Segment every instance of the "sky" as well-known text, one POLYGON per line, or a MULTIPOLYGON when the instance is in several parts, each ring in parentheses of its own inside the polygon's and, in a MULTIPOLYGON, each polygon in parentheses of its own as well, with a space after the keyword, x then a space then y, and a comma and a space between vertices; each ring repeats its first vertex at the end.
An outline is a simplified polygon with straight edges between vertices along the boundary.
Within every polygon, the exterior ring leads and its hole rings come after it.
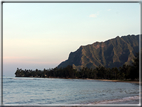
POLYGON ((3 3, 3 74, 6 76, 15 76, 16 68, 27 69, 31 69, 33 70, 38 69, 42 70, 45 68, 47 69, 56 67, 63 61, 67 60, 69 56, 70 52, 76 51, 80 46, 84 46, 90 44, 97 42, 95 41, 102 42, 114 38, 118 36, 125 36, 130 34, 136 34, 134 35, 140 34, 140 3, 3 3))

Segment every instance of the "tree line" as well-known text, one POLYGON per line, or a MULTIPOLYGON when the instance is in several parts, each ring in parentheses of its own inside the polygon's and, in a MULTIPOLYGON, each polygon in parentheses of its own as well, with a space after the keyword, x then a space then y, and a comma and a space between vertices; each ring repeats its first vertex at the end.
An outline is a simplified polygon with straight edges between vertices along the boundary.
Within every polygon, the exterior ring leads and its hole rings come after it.
POLYGON ((56 67, 51 69, 37 70, 39 69, 33 70, 24 70, 17 68, 16 72, 15 73, 16 77, 35 77, 52 78, 79 78, 83 79, 87 78, 92 79, 108 79, 125 80, 139 80, 139 54, 137 53, 134 59, 134 62, 130 65, 125 65, 125 64, 121 67, 117 68, 117 67, 110 68, 106 68, 103 66, 99 66, 94 69, 85 67, 81 68, 78 72, 77 70, 72 67, 74 66, 68 65, 67 67, 63 68, 58 68, 56 67))

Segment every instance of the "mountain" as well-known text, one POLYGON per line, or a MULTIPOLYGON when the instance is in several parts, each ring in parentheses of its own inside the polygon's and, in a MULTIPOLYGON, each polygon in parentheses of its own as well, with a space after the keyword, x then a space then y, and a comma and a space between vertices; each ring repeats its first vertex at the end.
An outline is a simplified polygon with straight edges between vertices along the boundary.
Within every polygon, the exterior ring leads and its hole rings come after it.
POLYGON ((139 52, 139 36, 141 35, 127 35, 129 36, 124 36, 120 37, 118 36, 115 38, 108 40, 104 42, 96 42, 92 44, 84 46, 79 46, 81 47, 74 52, 72 52, 69 54, 69 58, 67 60, 63 62, 58 65, 58 68, 63 68, 69 65, 71 65, 76 69, 78 69, 84 67, 94 68, 100 65, 108 68, 117 67, 119 67, 123 65, 124 64, 131 64, 133 60, 135 54, 139 52))

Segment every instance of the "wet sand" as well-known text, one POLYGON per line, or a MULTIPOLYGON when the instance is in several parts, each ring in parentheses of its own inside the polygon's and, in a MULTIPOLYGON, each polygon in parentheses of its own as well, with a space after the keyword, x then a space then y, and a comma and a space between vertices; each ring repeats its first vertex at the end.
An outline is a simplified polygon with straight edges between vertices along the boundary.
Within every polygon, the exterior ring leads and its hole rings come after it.
MULTIPOLYGON (((105 81, 116 82, 123 82, 134 83, 139 84, 139 81, 130 81, 118 80, 114 80, 102 79, 92 79, 93 80, 105 81)), ((89 79, 88 78, 88 80, 89 80, 89 79)), ((141 82, 140 83, 141 85, 141 82)), ((90 80, 91 80, 91 79, 90 79, 90 80)))

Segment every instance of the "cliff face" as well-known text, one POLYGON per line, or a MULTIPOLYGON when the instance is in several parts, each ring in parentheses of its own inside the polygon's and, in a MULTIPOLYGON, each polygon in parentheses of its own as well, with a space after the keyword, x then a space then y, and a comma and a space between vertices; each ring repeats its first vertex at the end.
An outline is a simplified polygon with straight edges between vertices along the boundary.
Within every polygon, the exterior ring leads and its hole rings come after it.
POLYGON ((82 46, 74 52, 72 52, 69 54, 69 58, 65 61, 59 64, 58 67, 61 68, 61 67, 63 68, 67 66, 68 65, 73 65, 74 68, 78 69, 84 67, 94 68, 100 65, 103 66, 112 68, 113 67, 119 67, 123 65, 124 63, 127 64, 131 64, 132 61, 136 52, 139 52, 139 35, 129 35, 127 36, 117 37, 106 41, 104 42, 96 42, 90 45, 82 46))

